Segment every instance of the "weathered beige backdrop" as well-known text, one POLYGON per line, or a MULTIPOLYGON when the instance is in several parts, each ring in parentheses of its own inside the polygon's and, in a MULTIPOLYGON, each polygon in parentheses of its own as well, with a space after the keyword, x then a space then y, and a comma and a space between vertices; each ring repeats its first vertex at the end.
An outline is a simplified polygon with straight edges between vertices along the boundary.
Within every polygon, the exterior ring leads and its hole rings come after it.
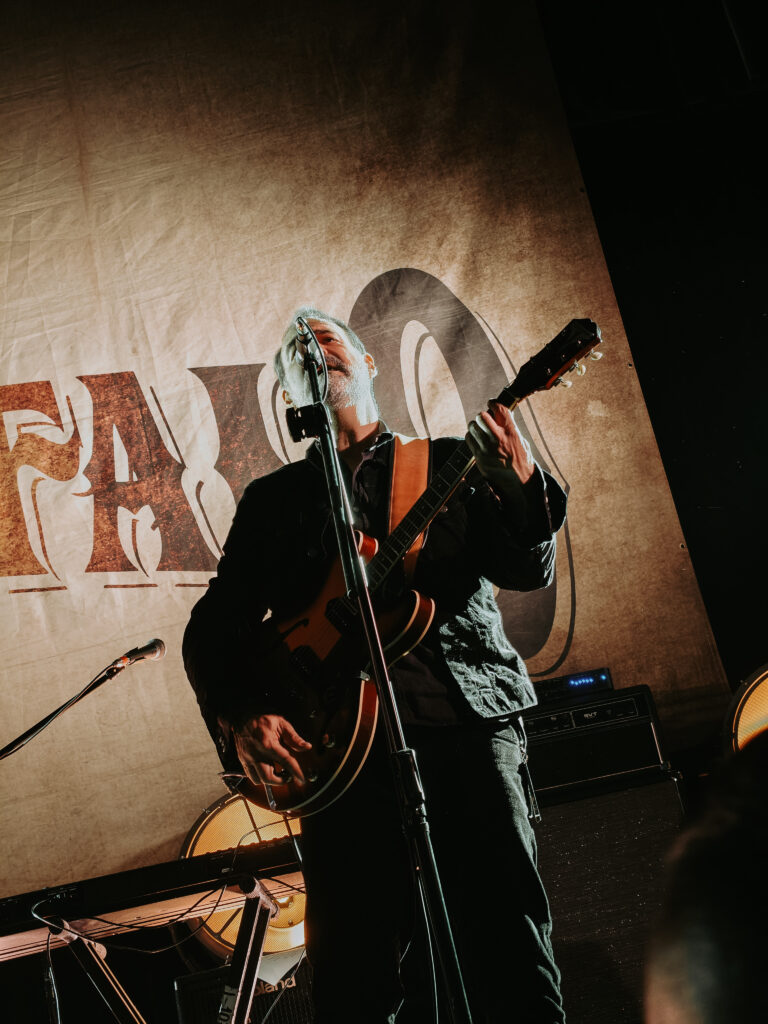
MULTIPOLYGON (((728 691, 666 482, 531 3, 516 3, 502 19, 484 4, 101 4, 83 15, 41 12, 22 4, 0 32, 0 241, 2 339, 0 469, 2 565, 2 745, 64 702, 121 653, 156 636, 168 645, 164 661, 137 664, 87 698, 1 766, 2 895, 176 857, 181 839, 201 811, 224 792, 215 755, 184 676, 179 645, 189 611, 210 576, 245 478, 299 456, 274 414, 271 353, 294 306, 309 300, 346 318, 373 281, 419 283, 477 314, 464 351, 427 310, 388 310, 388 381, 401 366, 405 405, 416 430, 457 432, 517 367, 573 317, 592 317, 603 329, 605 358, 573 388, 537 396, 522 418, 543 459, 570 489, 569 533, 558 554, 558 586, 546 636, 528 644, 533 673, 610 667, 617 685, 651 684, 671 744, 692 741, 721 714, 728 691), (468 367, 494 364, 495 379, 470 381, 468 367)), ((506 616, 525 647, 525 611, 516 623, 506 616)), ((585 74, 597 72, 597 55, 585 55, 585 74)))

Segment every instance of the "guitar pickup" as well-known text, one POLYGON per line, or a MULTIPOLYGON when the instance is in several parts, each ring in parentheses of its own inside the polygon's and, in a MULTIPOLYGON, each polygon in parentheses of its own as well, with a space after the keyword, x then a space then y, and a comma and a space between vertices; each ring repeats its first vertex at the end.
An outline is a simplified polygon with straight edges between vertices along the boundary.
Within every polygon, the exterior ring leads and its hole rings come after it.
POLYGON ((325 613, 328 620, 340 633, 348 633, 354 628, 358 620, 357 611, 349 602, 346 598, 335 598, 328 602, 325 613))

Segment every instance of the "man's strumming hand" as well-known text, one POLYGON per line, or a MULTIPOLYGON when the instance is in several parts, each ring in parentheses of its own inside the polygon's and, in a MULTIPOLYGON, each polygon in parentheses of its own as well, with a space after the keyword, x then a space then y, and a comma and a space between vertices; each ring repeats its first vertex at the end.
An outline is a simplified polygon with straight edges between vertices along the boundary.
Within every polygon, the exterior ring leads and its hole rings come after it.
POLYGON ((295 755, 311 749, 312 744, 302 738, 284 717, 274 714, 264 714, 248 719, 238 728, 233 730, 236 749, 242 767, 249 780, 255 784, 277 785, 286 783, 290 778, 301 786, 306 781, 295 755), (282 769, 286 774, 278 774, 277 768, 282 769))

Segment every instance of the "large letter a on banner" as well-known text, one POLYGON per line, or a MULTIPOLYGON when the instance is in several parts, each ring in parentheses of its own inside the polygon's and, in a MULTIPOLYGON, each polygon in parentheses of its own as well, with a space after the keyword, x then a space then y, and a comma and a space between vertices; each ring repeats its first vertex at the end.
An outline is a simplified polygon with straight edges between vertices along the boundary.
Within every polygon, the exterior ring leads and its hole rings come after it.
POLYGON ((118 507, 123 507, 135 514, 146 505, 151 508, 162 539, 162 554, 157 567, 159 571, 206 571, 215 568, 216 560, 203 540, 183 490, 181 480, 184 464, 174 459, 165 446, 133 372, 79 376, 93 399, 93 455, 85 471, 91 483, 90 493, 94 498, 94 533, 92 554, 86 572, 135 571, 120 542, 117 519, 118 507), (128 480, 117 480, 115 457, 115 429, 124 447, 128 460, 128 480))

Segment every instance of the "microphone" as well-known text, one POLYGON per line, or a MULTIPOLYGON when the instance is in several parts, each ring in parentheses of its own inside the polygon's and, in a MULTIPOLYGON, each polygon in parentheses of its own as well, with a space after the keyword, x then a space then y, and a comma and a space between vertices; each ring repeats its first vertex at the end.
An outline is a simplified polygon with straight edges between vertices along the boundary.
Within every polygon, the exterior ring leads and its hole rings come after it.
POLYGON ((308 353, 308 348, 310 343, 314 336, 306 321, 303 317, 297 317, 294 323, 296 334, 295 342, 296 352, 302 365, 308 353))
POLYGON ((295 321, 295 325, 297 333, 297 340, 301 341, 302 343, 307 344, 311 337, 313 336, 310 328, 306 321, 303 317, 297 317, 295 321))
POLYGON ((314 333, 304 317, 299 316, 295 319, 294 324, 296 331, 295 346, 297 355, 302 366, 309 355, 319 373, 326 373, 325 357, 314 333))
POLYGON ((153 639, 148 643, 141 647, 134 648, 113 662, 111 666, 120 670, 139 661, 146 659, 151 660, 159 660, 164 657, 166 650, 164 642, 160 639, 153 639))

